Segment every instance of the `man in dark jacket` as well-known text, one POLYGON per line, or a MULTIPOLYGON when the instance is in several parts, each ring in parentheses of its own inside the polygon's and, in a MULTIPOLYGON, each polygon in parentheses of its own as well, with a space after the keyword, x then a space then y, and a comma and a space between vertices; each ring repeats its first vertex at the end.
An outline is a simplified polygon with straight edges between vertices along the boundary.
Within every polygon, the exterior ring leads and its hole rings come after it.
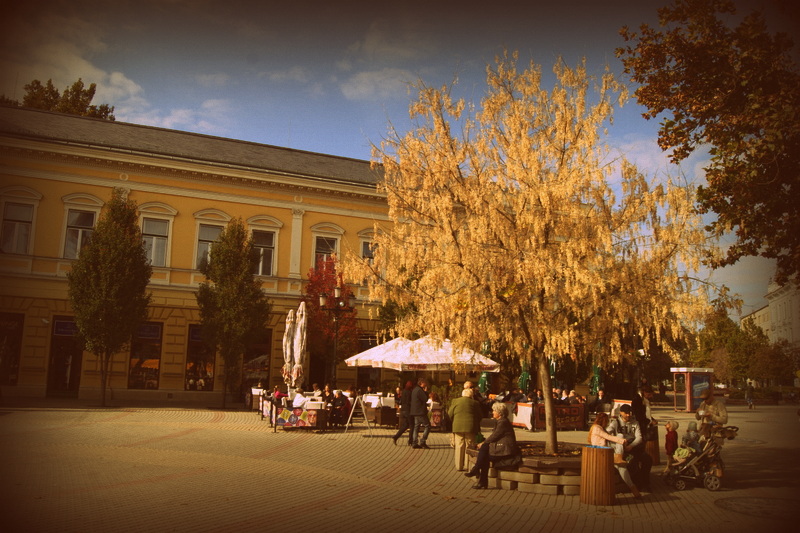
POLYGON ((412 442, 412 448, 418 448, 429 449, 426 443, 430 430, 430 425, 427 406, 428 398, 428 381, 424 378, 419 378, 416 386, 412 391, 411 398, 410 415, 413 419, 412 442), (421 427, 424 430, 420 439, 419 435, 421 427))

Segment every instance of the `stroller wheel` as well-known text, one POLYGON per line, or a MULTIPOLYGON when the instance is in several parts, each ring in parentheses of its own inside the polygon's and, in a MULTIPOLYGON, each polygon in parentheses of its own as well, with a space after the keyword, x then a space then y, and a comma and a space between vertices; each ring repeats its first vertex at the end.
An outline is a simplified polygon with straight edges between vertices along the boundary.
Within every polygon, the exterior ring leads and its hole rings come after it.
POLYGON ((676 479, 675 480, 674 485, 675 489, 680 491, 685 490, 686 486, 686 482, 684 479, 678 478, 676 479))
POLYGON ((719 477, 713 474, 709 474, 704 477, 703 482, 706 489, 710 491, 716 491, 720 490, 721 486, 721 481, 719 477))

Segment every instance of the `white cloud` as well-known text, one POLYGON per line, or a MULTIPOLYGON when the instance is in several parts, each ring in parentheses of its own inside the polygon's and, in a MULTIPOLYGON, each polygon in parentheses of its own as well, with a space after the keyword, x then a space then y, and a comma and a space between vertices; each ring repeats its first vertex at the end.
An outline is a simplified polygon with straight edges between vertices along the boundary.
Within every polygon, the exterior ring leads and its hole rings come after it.
POLYGON ((416 79, 413 73, 403 69, 393 68, 385 68, 380 70, 360 72, 341 83, 340 88, 343 95, 349 100, 380 100, 392 98, 407 94, 409 84, 416 79))
POLYGON ((224 135, 228 133, 230 124, 231 101, 226 99, 212 99, 202 102, 199 108, 180 108, 172 109, 165 113, 157 110, 147 110, 141 111, 131 110, 130 114, 118 115, 119 120, 169 129, 172 129, 217 135, 224 135))

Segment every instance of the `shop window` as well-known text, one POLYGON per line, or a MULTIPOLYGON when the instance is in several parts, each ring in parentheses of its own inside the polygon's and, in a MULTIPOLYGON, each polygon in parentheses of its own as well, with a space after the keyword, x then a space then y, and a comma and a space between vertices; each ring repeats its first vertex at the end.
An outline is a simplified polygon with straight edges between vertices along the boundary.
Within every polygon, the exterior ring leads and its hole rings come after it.
POLYGON ((162 331, 162 323, 147 322, 141 325, 135 335, 131 345, 128 384, 128 389, 158 389, 161 353, 162 331))
POLYGON ((0 385, 17 385, 18 379, 19 367, 24 316, 23 314, 5 313, 0 313, 0 385))
POLYGON ((8 202, 4 204, 3 215, 2 236, 0 240, 2 243, 2 253, 28 254, 30 240, 32 229, 34 205, 12 202, 8 202))
POLYGON ((189 325, 189 337, 187 345, 187 357, 186 362, 185 385, 185 390, 208 391, 213 391, 214 385, 214 354, 203 341, 202 336, 202 329, 200 325, 189 325))
POLYGON ((93 232, 95 221, 96 212, 74 209, 68 209, 67 223, 64 252, 64 257, 68 259, 76 259, 80 251, 89 241, 93 232))

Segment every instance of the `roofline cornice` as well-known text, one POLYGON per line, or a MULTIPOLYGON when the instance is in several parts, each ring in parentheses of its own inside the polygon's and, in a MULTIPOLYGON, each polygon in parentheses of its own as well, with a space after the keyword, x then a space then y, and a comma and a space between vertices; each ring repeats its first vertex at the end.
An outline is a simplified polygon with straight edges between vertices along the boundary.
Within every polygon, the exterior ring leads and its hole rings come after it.
POLYGON ((159 156, 128 150, 112 149, 97 146, 91 147, 81 144, 35 140, 24 140, 13 137, 3 137, 0 143, 6 147, 9 154, 24 158, 86 166, 124 172, 147 173, 181 179, 218 184, 222 183, 257 188, 278 188, 290 193, 334 195, 338 197, 364 201, 385 202, 386 196, 378 191, 377 185, 341 180, 333 178, 252 167, 174 157, 159 156), (100 157, 90 152, 111 153, 120 157, 100 157), (177 163, 173 166, 155 163, 153 159, 177 163), (200 167, 210 167, 221 171, 203 171, 200 167), (54 150, 53 145, 64 147, 64 150, 54 150), (312 185, 307 182, 315 182, 321 185, 312 185))

